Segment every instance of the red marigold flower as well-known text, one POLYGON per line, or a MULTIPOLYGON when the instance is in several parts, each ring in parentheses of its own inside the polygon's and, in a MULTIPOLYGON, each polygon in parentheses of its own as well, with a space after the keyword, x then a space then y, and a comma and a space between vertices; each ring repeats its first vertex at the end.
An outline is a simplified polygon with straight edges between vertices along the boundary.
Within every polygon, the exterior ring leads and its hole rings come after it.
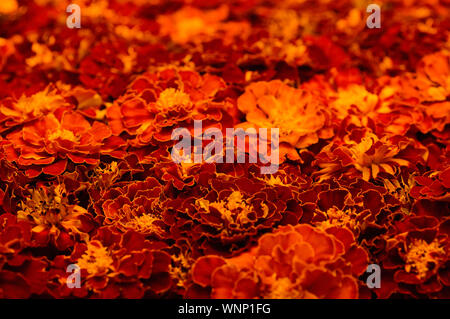
MULTIPOLYGON (((59 256, 54 262, 54 268, 51 272, 51 276, 65 284, 68 275, 65 270, 68 264, 76 264, 81 270, 81 289, 68 289, 65 285, 57 287, 57 290, 52 292, 56 297, 63 297, 73 294, 79 294, 83 297, 104 298, 141 298, 145 295, 157 295, 163 293, 169 289, 171 285, 169 269, 171 259, 168 254, 160 250, 164 245, 157 245, 145 240, 145 237, 134 232, 127 232, 122 235, 104 228, 98 230, 97 234, 85 243, 77 243, 71 257, 59 256), (64 271, 58 270, 63 267, 64 271)), ((50 281, 48 286, 54 285, 50 281)))
POLYGON ((104 216, 104 224, 112 224, 123 231, 129 230, 133 230, 138 233, 155 236, 159 238, 165 237, 167 231, 167 227, 162 220, 163 203, 162 186, 155 178, 149 178, 141 182, 128 183, 122 187, 112 187, 102 196, 96 206, 97 212, 100 216, 104 216))
POLYGON ((395 233, 386 238, 386 253, 380 256, 383 268, 391 270, 385 278, 382 278, 382 287, 384 280, 391 283, 376 293, 383 297, 387 297, 393 293, 399 292, 418 297, 422 295, 447 297, 446 290, 450 283, 448 279, 448 270, 450 245, 448 239, 449 220, 439 222, 436 218, 428 216, 412 216, 394 224, 395 233))
POLYGON ((57 248, 63 250, 73 245, 76 239, 87 240, 90 229, 90 216, 86 210, 78 205, 70 204, 64 184, 46 186, 38 185, 36 189, 29 189, 29 195, 18 206, 17 215, 17 219, 23 221, 28 221, 32 226, 33 239, 37 245, 46 245, 51 238, 57 248))
POLYGON ((229 104, 214 103, 213 99, 217 92, 225 87, 225 83, 220 78, 207 74, 202 76, 192 71, 178 71, 174 69, 168 69, 155 73, 149 73, 137 78, 130 86, 126 94, 119 98, 107 111, 108 119, 114 134, 118 135, 124 131, 136 137, 136 141, 131 142, 137 146, 147 145, 153 140, 165 142, 170 141, 172 131, 176 126, 187 127, 193 127, 192 120, 204 120, 203 126, 207 126, 226 117, 226 112, 233 107, 229 104))
POLYGON ((367 126, 368 120, 376 114, 380 106, 379 97, 375 94, 368 92, 364 86, 353 84, 343 89, 339 89, 335 100, 330 104, 339 119, 343 119, 351 113, 354 113, 351 122, 359 126, 367 126))
POLYGON ((116 40, 116 41, 105 43, 97 43, 92 49, 88 51, 88 55, 81 61, 79 70, 80 76, 80 80, 86 87, 98 91, 104 99, 111 97, 116 98, 122 94, 128 82, 132 69, 136 64, 135 60, 136 56, 135 52, 123 41, 116 40))
POLYGON ((204 172, 200 171, 197 184, 183 189, 183 193, 178 195, 176 199, 168 200, 165 205, 167 207, 163 214, 164 221, 170 226, 170 234, 176 238, 183 237, 188 239, 195 251, 228 255, 238 253, 249 247, 259 234, 277 225, 291 222, 296 224, 302 215, 302 209, 295 204, 296 187, 294 183, 289 185, 287 179, 285 185, 279 178, 267 179, 263 177, 251 179, 243 176, 239 177, 233 177, 218 173, 212 174, 208 171, 204 172))
POLYGON ((47 291, 45 286, 48 279, 48 274, 46 271, 47 263, 44 258, 25 257, 23 263, 15 267, 11 267, 10 270, 0 269, 0 298, 27 298, 34 294, 36 295, 40 295, 47 291))

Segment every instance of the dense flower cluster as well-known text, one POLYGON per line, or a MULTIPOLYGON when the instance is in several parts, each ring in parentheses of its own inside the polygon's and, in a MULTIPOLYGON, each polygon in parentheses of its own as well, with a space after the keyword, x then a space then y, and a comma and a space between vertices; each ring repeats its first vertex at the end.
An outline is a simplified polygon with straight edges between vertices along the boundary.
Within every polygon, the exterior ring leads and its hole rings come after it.
POLYGON ((188 0, 125 0, 73 1, 81 7, 81 28, 66 27, 68 0, 1 0, 0 13, 0 298, 450 298, 450 2, 446 0, 380 0, 382 27, 371 29, 366 26, 368 1, 188 0), (236 128, 279 128, 279 168, 274 174, 261 174, 261 163, 249 161, 249 149, 244 144, 245 163, 174 162, 172 132, 179 127, 194 133, 194 121, 202 120, 202 130, 236 128), (380 265, 381 288, 370 288, 366 283, 369 264, 380 265), (80 288, 68 285, 70 264, 80 267, 80 288))

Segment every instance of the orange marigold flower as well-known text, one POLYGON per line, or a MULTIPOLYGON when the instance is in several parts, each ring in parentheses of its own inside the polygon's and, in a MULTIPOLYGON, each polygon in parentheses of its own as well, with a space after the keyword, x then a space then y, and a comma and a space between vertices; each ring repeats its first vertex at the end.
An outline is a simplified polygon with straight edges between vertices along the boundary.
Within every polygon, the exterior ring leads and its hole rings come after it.
POLYGON ((358 298, 358 287, 357 276, 363 272, 367 263, 367 252, 353 243, 354 237, 346 228, 332 229, 327 232, 308 225, 281 226, 274 233, 263 235, 259 240, 258 245, 248 252, 233 258, 225 259, 213 256, 206 256, 198 259, 192 271, 193 280, 198 286, 211 286, 211 297, 216 298, 358 298))
POLYGON ((307 91, 293 88, 278 80, 267 82, 258 82, 250 84, 246 89, 244 94, 239 97, 238 102, 238 107, 246 116, 247 122, 238 125, 238 127, 275 128, 279 128, 280 132, 280 148, 282 152, 282 159, 286 153, 291 158, 298 158, 298 154, 295 151, 296 148, 304 148, 309 146, 318 142, 320 138, 328 138, 332 136, 333 132, 329 125, 329 116, 325 108, 318 98, 307 91))
MULTIPOLYGON (((417 72, 419 82, 423 81, 428 84, 428 89, 421 93, 426 101, 445 101, 450 94, 450 52, 441 51, 436 53, 425 56, 420 63, 417 72)), ((449 110, 447 105, 447 111, 449 110)))
POLYGON ((394 78, 387 77, 379 79, 380 85, 389 91, 390 98, 391 102, 388 107, 391 111, 383 115, 380 119, 387 130, 399 134, 403 134, 413 125, 417 126, 424 134, 434 130, 442 132, 450 120, 450 103, 448 99, 450 95, 450 53, 443 51, 424 56, 419 64, 415 73, 406 73, 394 78))
POLYGON ((4 116, 5 120, 5 126, 8 127, 24 123, 43 116, 60 108, 70 108, 70 105, 52 84, 42 91, 40 91, 30 96, 22 95, 19 99, 15 100, 11 98, 7 98, 0 102, 0 114, 4 116))
POLYGON ((297 186, 285 184, 280 185, 281 180, 250 179, 245 177, 234 177, 221 173, 208 172, 205 166, 198 174, 198 182, 191 187, 184 188, 182 194, 177 195, 175 199, 168 200, 165 204, 166 209, 163 214, 165 222, 171 226, 171 235, 177 239, 181 237, 188 239, 196 252, 226 255, 233 255, 246 249, 256 240, 257 235, 278 225, 298 221, 301 215, 301 210, 295 205, 288 206, 295 198, 294 190, 297 186), (188 223, 191 227, 187 228, 188 223))
POLYGON ((401 166, 407 166, 410 164, 406 159, 394 158, 400 151, 399 145, 390 144, 387 138, 379 140, 377 136, 373 134, 368 134, 363 138, 362 138, 360 143, 352 145, 349 149, 353 159, 355 168, 361 172, 364 180, 368 181, 371 175, 375 179, 380 171, 381 170, 394 175, 394 171, 392 167, 392 163, 395 163, 401 166))
POLYGON ((48 114, 24 125, 22 129, 18 129, 8 134, 4 148, 7 160, 26 168, 27 175, 31 177, 38 176, 41 172, 54 175, 61 174, 66 168, 68 159, 76 163, 97 164, 101 154, 118 154, 122 141, 114 137, 111 138, 111 131, 108 126, 95 120, 92 125, 80 113, 69 111, 62 111, 48 114))
POLYGON ((378 105, 379 100, 378 96, 367 91, 365 87, 355 84, 353 84, 338 90, 336 99, 332 102, 331 106, 336 112, 339 119, 342 119, 348 115, 352 107, 357 109, 355 111, 356 115, 354 120, 359 120, 361 121, 360 125, 367 125, 367 121, 373 114, 378 105), (363 119, 359 118, 362 114, 363 119))

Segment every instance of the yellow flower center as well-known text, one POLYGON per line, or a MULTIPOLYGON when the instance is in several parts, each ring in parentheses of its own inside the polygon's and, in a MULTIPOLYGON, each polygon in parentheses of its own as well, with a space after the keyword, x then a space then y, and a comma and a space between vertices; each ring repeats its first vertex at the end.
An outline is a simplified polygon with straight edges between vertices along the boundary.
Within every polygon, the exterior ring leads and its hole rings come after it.
POLYGON ((331 227, 334 226, 349 226, 350 228, 354 228, 356 224, 356 222, 354 218, 355 217, 353 213, 350 209, 345 210, 345 211, 333 207, 329 209, 328 209, 326 213, 328 219, 320 223, 320 227, 325 228, 331 227))
POLYGON ((113 161, 113 162, 105 164, 105 167, 103 168, 99 166, 94 169, 94 175, 93 179, 95 184, 100 187, 100 188, 105 189, 109 188, 117 178, 119 176, 120 172, 117 162, 113 161))
POLYGON ((43 189, 31 190, 31 197, 20 204, 21 209, 18 213, 18 218, 22 220, 29 220, 29 216, 33 219, 35 223, 39 225, 44 224, 57 224, 67 216, 68 212, 66 205, 68 200, 65 196, 65 192, 62 186, 58 185, 54 189, 47 192, 43 189))
POLYGON ((295 285, 289 278, 285 277, 274 280, 270 287, 269 291, 266 293, 265 298, 270 299, 300 299, 304 297, 304 292, 299 285, 295 285))
POLYGON ((66 129, 61 129, 63 128, 58 127, 48 135, 48 139, 51 141, 54 141, 58 139, 70 141, 75 142, 79 139, 74 135, 74 133, 73 132, 66 129))
POLYGON ((170 267, 169 272, 172 278, 175 278, 177 286, 182 287, 186 287, 189 281, 189 272, 192 265, 192 261, 187 254, 181 253, 178 255, 173 255, 172 258, 173 263, 170 267))
POLYGON ((415 178, 415 174, 410 174, 406 181, 402 176, 400 180, 394 179, 383 179, 383 183, 385 188, 403 204, 406 206, 401 209, 407 214, 409 213, 409 209, 413 202, 413 200, 410 194, 411 189, 416 185, 415 178))
POLYGON ((180 90, 178 90, 173 88, 169 88, 161 92, 159 97, 156 103, 159 108, 163 110, 167 110, 173 107, 174 106, 178 106, 180 105, 187 106, 191 104, 190 96, 180 90))
POLYGON ((108 251, 99 241, 95 240, 87 243, 87 249, 77 262, 77 264, 81 269, 85 269, 90 276, 102 275, 106 273, 110 270, 112 270, 113 260, 108 251))
MULTIPOLYGON (((226 199, 216 202, 211 203, 207 200, 201 199, 196 200, 196 205, 203 209, 209 213, 210 211, 210 207, 217 209, 225 220, 226 220, 231 224, 237 224, 242 225, 250 221, 248 215, 254 211, 252 205, 247 202, 247 200, 243 199, 243 195, 238 191, 233 191, 226 199)), ((262 217, 266 217, 268 214, 268 207, 265 203, 261 204, 264 213, 262 217)))
POLYGON ((409 249, 406 256, 406 262, 405 269, 408 273, 413 272, 417 273, 418 278, 421 279, 425 278, 427 273, 430 269, 429 268, 429 264, 432 263, 437 264, 442 257, 445 253, 445 251, 436 240, 428 244, 424 239, 418 239, 409 245, 409 249))
POLYGON ((151 214, 145 214, 143 215, 134 217, 133 219, 122 224, 125 228, 132 229, 138 232, 146 234, 161 234, 163 231, 160 226, 159 226, 153 223, 158 220, 159 222, 160 218, 151 214))
POLYGON ((54 91, 50 91, 48 88, 28 97, 23 95, 18 99, 14 106, 14 109, 10 109, 0 105, 0 112, 7 116, 20 117, 24 117, 32 114, 34 116, 39 116, 57 109, 57 108, 65 105, 66 103, 63 97, 54 91))
POLYGON ((31 196, 25 201, 20 203, 20 208, 17 214, 19 220, 31 221, 36 225, 33 229, 33 231, 38 232, 48 228, 56 229, 59 226, 67 229, 71 229, 76 232, 78 227, 81 226, 81 222, 78 217, 86 212, 85 209, 77 205, 70 205, 63 185, 59 185, 52 187, 50 187, 45 190, 41 188, 36 190, 31 190, 31 196))

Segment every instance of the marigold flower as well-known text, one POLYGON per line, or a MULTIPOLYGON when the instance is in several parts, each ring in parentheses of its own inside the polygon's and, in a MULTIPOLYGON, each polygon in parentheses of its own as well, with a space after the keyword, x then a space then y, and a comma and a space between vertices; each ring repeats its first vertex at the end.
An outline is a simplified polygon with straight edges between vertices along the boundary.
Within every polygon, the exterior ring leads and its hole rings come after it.
POLYGON ((0 215, 0 221, 2 222, 0 230, 1 230, 0 237, 0 250, 1 254, 0 261, 0 269, 4 267, 2 266, 10 260, 13 260, 18 257, 16 255, 23 249, 29 246, 31 241, 31 228, 30 224, 24 221, 17 220, 17 217, 11 214, 7 213, 0 215))
POLYGON ((365 122, 363 125, 367 125, 367 117, 371 116, 377 107, 378 102, 379 100, 378 96, 367 91, 363 86, 359 85, 353 84, 344 89, 340 89, 337 94, 337 99, 333 101, 332 106, 336 111, 338 118, 342 119, 349 114, 351 107, 356 107, 357 112, 364 114, 365 122))
POLYGON ((175 126, 192 127, 192 120, 195 119, 215 122, 225 117, 225 113, 231 106, 227 104, 213 103, 212 101, 217 92, 225 87, 224 81, 215 76, 207 74, 202 76, 194 72, 188 71, 179 71, 172 69, 166 69, 156 73, 149 73, 138 78, 131 84, 129 91, 107 110, 107 116, 114 134, 119 134, 124 131, 136 136, 135 145, 139 146, 148 145, 151 141, 165 142, 170 141, 172 130, 175 126))
POLYGON ((395 225, 397 233, 394 237, 386 238, 386 252, 388 253, 381 257, 383 267, 392 271, 384 280, 392 282, 387 289, 379 292, 385 297, 397 291, 402 291, 413 296, 430 295, 428 296, 443 294, 445 297, 445 289, 450 283, 447 279, 446 274, 448 265, 449 251, 448 235, 445 230, 448 225, 448 220, 440 222, 434 217, 426 216, 411 216, 402 221, 397 222, 395 225))
POLYGON ((450 91, 450 87, 448 81, 448 75, 450 74, 449 57, 448 53, 442 52, 436 53, 424 56, 420 62, 415 73, 406 73, 400 76, 393 78, 386 78, 380 79, 380 84, 388 88, 391 102, 394 102, 388 106, 391 112, 387 113, 380 119, 388 130, 400 134, 404 133, 413 125, 417 126, 423 133, 427 133, 433 130, 443 131, 445 126, 449 119, 450 113, 450 105, 447 100, 450 91))
POLYGON ((35 257, 27 253, 25 249, 32 246, 31 239, 31 227, 28 222, 19 220, 15 215, 5 213, 0 216, 0 298, 28 298, 32 294, 39 295, 45 293, 45 287, 48 277, 46 270, 48 264, 44 257, 35 257))
POLYGON ((171 228, 173 235, 186 237, 195 250, 228 255, 237 253, 250 246, 256 235, 279 224, 299 221, 302 213, 301 209, 293 203, 295 199, 295 184, 282 184, 268 182, 262 177, 252 180, 244 176, 231 178, 230 176, 205 171, 200 173, 197 185, 185 188, 183 192, 176 199, 168 200, 166 204, 167 209, 163 214, 164 220, 171 228), (191 225, 188 232, 186 228, 187 224, 191 225))
POLYGON ((47 174, 58 175, 62 173, 66 168, 68 159, 76 163, 80 163, 97 164, 100 154, 106 154, 116 152, 118 147, 122 144, 121 139, 111 138, 111 131, 108 126, 100 122, 96 121, 91 125, 82 115, 76 112, 63 112, 50 113, 24 125, 23 129, 17 129, 7 135, 7 143, 4 147, 8 161, 17 163, 19 166, 26 167, 27 174, 32 177, 37 176, 42 172, 47 174))
POLYGON ((138 233, 162 237, 166 232, 166 227, 162 220, 162 212, 163 202, 162 187, 156 179, 149 177, 146 181, 129 184, 124 187, 115 187, 111 188, 100 198, 99 203, 96 203, 98 213, 105 217, 105 224, 112 224, 124 231, 129 230, 133 230, 138 233))
POLYGON ((49 238, 52 238, 58 248, 63 249, 72 244, 76 236, 84 240, 88 238, 87 231, 89 228, 88 223, 89 219, 87 210, 77 205, 70 204, 67 195, 64 184, 60 184, 30 190, 30 196, 20 203, 16 218, 20 221, 28 221, 33 226, 32 230, 34 237, 46 244, 49 238), (73 238, 66 238, 69 236, 73 238))
POLYGON ((193 268, 193 281, 202 286, 212 286, 211 297, 217 298, 355 298, 358 294, 356 275, 364 271, 364 266, 358 268, 354 274, 343 265, 352 261, 344 258, 357 258, 351 262, 358 262, 367 263, 367 254, 362 248, 340 241, 347 236, 353 237, 348 230, 342 229, 333 235, 307 225, 281 227, 271 234, 264 235, 260 238, 257 246, 239 256, 227 259, 219 259, 213 256, 207 256, 199 258, 193 268), (345 262, 339 267, 338 259, 345 262), (352 249, 358 251, 351 254, 352 249), (200 276, 206 274, 206 279, 200 276), (216 267, 211 267, 212 262, 216 267))
POLYGON ((48 278, 48 273, 46 272, 47 262, 44 258, 27 257, 22 258, 22 263, 16 267, 10 268, 12 270, 0 269, 0 294, 1 298, 13 298, 18 299, 28 298, 34 294, 37 295, 44 295, 46 292, 46 285, 48 278))
MULTIPOLYGON (((121 234, 104 228, 98 230, 95 236, 85 243, 77 243, 71 256, 57 256, 53 262, 55 267, 50 276, 61 282, 65 283, 68 275, 65 270, 68 264, 76 264, 80 267, 82 281, 80 289, 68 289, 64 283, 51 293, 58 297, 69 296, 73 294, 83 297, 104 298, 115 298, 119 297, 130 298, 141 298, 147 293, 160 294, 170 288, 171 282, 169 273, 170 257, 167 253, 159 250, 165 246, 153 245, 142 236, 132 232, 121 234)), ((49 288, 53 284, 49 282, 49 288)))
POLYGON ((4 99, 0 105, 0 113, 5 117, 6 123, 6 127, 25 123, 57 110, 57 109, 62 108, 69 109, 70 105, 56 89, 54 86, 49 86, 44 90, 36 93, 30 96, 23 95, 15 101, 11 99, 4 99))
MULTIPOLYGON (((277 80, 269 82, 258 82, 250 84, 243 95, 238 98, 238 109, 245 114, 247 122, 238 125, 238 127, 275 128, 280 128, 280 144, 286 143, 288 150, 288 157, 294 158, 298 158, 294 148, 304 148, 309 146, 318 142, 320 138, 328 138, 332 136, 332 129, 328 126, 329 118, 324 105, 315 96, 304 90, 292 88, 280 81, 277 80)), ((281 158, 284 159, 285 152, 281 158)))
POLYGON ((414 184, 410 191, 411 196, 417 199, 422 198, 431 198, 437 200, 444 201, 449 198, 450 178, 450 167, 441 172, 431 172, 425 176, 416 176, 414 184))
POLYGON ((349 140, 345 146, 338 146, 331 144, 325 147, 319 157, 317 165, 323 169, 315 174, 322 175, 320 179, 322 180, 327 178, 343 169, 347 166, 351 165, 362 174, 363 179, 367 181, 371 178, 377 178, 380 172, 387 173, 393 175, 398 171, 398 167, 409 166, 414 161, 426 161, 429 152, 413 140, 398 136, 389 137, 385 136, 381 138, 369 131, 365 130, 359 141, 349 140))

